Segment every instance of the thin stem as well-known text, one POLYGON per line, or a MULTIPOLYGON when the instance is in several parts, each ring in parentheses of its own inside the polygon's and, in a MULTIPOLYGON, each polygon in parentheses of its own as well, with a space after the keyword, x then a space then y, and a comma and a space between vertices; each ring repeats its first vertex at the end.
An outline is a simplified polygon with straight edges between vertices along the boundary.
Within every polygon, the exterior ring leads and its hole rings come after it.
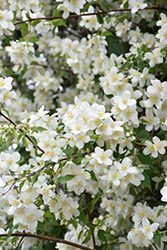
MULTIPOLYGON (((31 67, 31 65, 36 66, 41 66, 47 68, 47 67, 50 68, 60 71, 65 71, 70 73, 74 72, 72 70, 60 68, 54 66, 42 64, 30 64, 31 67)), ((5 66, 3 67, 12 67, 16 65, 20 65, 21 67, 21 64, 7 63, 9 64, 6 64, 0 65, 1 67, 5 66)))
MULTIPOLYGON (((44 154, 46 152, 38 146, 37 147, 28 135, 24 135, 24 137, 25 137, 37 148, 44 154)), ((0 111, 0 115, 2 116, 16 127, 17 127, 17 124, 14 122, 0 111)), ((21 129, 18 130, 23 133, 25 132, 21 129)))
MULTIPOLYGON (((71 15, 66 19, 72 18, 86 16, 94 15, 98 15, 102 14, 102 15, 112 12, 118 12, 131 11, 131 8, 121 8, 119 9, 110 9, 110 11, 103 11, 91 13, 84 13, 77 15, 71 15)), ((15 22, 14 25, 18 25, 23 23, 36 21, 39 20, 49 20, 62 19, 62 16, 58 16, 56 17, 48 17, 34 18, 30 19, 32 18, 23 21, 15 22)), ((163 10, 167 11, 167 8, 162 7, 158 6, 150 6, 145 8, 144 9, 144 10, 148 9, 163 10)))
POLYGON ((9 182, 14 181, 10 187, 6 192, 1 195, 0 196, 3 196, 11 190, 17 181, 17 178, 16 178, 12 180, 9 180, 11 181, 9 182))
MULTIPOLYGON (((88 216, 89 221, 91 221, 90 213, 87 206, 87 201, 86 192, 84 189, 84 194, 86 207, 86 211, 88 216)), ((94 247, 94 250, 96 250, 96 246, 94 233, 92 228, 90 228, 92 231, 92 239, 94 247)))
POLYGON ((24 238, 24 237, 23 235, 15 249, 16 250, 18 249, 20 245, 24 238))
MULTIPOLYGON (((80 245, 76 243, 71 242, 63 239, 59 239, 54 237, 50 237, 46 236, 33 234, 27 233, 12 233, 10 236, 28 237, 31 237, 40 239, 50 241, 56 242, 68 245, 84 250, 91 250, 90 248, 80 245)), ((7 234, 0 234, 0 237, 6 237, 9 235, 7 234)))
POLYGON ((72 73, 74 72, 72 70, 60 68, 49 65, 39 64, 35 65, 37 66, 48 67, 56 70, 69 72, 72 73))
MULTIPOLYGON (((37 170, 27 174, 24 176, 21 175, 23 174, 19 174, 18 177, 14 178, 15 179, 10 180, 10 182, 12 181, 16 181, 20 179, 27 178, 32 176, 39 172, 45 168, 46 168, 51 165, 52 166, 53 166, 57 163, 55 162, 49 162, 47 165, 42 167, 37 170)), ((94 151, 93 147, 91 150, 83 152, 82 155, 83 156, 84 156, 94 151)), ((67 159, 67 157, 65 157, 63 158, 58 160, 58 162, 66 161, 67 159)), ((75 154, 71 156, 71 158, 75 158, 79 157, 75 154)))

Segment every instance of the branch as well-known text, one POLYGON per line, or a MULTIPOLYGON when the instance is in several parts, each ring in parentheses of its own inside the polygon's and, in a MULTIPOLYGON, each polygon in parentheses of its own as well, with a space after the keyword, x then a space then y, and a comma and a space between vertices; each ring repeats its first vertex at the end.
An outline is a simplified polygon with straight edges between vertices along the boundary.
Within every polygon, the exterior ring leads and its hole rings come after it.
MULTIPOLYGON (((25 137, 37 148, 44 154, 45 153, 43 149, 42 149, 38 146, 35 145, 33 141, 32 141, 28 135, 24 135, 24 137, 25 137)), ((17 127, 17 124, 14 122, 0 111, 0 115, 2 116, 16 127, 17 127)), ((21 129, 18 130, 23 133, 25 132, 21 129)))
MULTIPOLYGON (((84 194, 86 207, 86 211, 88 216, 89 221, 91 221, 90 213, 87 206, 87 201, 86 192, 84 189, 84 194)), ((92 239, 94 247, 94 250, 96 250, 96 245, 95 240, 94 233, 92 228, 90 228, 92 231, 92 239)))
POLYGON ((16 250, 18 249, 20 245, 24 238, 24 237, 23 235, 15 249, 16 250))
MULTIPOLYGON (((28 178, 34 175, 39 172, 45 168, 47 168, 49 166, 53 166, 57 163, 64 161, 68 160, 67 159, 67 157, 65 157, 60 159, 59 158, 58 162, 50 162, 45 166, 43 166, 37 170, 27 174, 24 176, 21 175, 23 174, 19 174, 18 177, 15 178, 10 180, 10 182, 12 181, 16 181, 24 178, 28 178)), ((91 150, 83 152, 82 155, 83 156, 84 156, 94 151, 93 147, 91 150)), ((75 154, 74 154, 70 157, 72 158, 76 158, 79 157, 75 154)), ((13 186, 15 184, 14 182, 13 186)), ((10 187, 9 191, 11 189, 10 187)), ((7 193, 6 191, 5 195, 7 193)))
POLYGON ((17 181, 17 178, 14 179, 9 181, 6 183, 10 183, 10 182, 14 181, 10 187, 6 192, 1 195, 0 196, 3 196, 9 192, 13 187, 17 181))
MULTIPOLYGON (((30 66, 39 66, 46 67, 61 71, 65 71, 68 72, 73 73, 73 71, 68 69, 59 68, 54 66, 42 64, 30 64, 30 66)), ((6 64, 0 65, 0 67, 12 67, 16 65, 20 65, 21 67, 21 64, 7 63, 9 64, 6 64)))
MULTIPOLYGON (((86 16, 94 15, 98 15, 103 14, 101 15, 107 14, 111 12, 118 12, 131 11, 131 8, 122 8, 118 9, 112 9, 109 11, 105 11, 90 13, 84 13, 77 15, 71 15, 66 19, 72 18, 86 16)), ((30 19, 32 18, 23 21, 15 22, 14 25, 18 25, 23 23, 37 21, 37 20, 41 21, 39 20, 49 20, 62 19, 62 16, 58 16, 56 17, 48 17, 34 18, 30 19)), ((144 10, 148 9, 163 10, 167 11, 167 8, 162 7, 158 6, 150 6, 143 9, 144 10)))
MULTIPOLYGON (((63 239, 59 239, 52 236, 52 237, 45 236, 41 235, 32 234, 28 233, 12 233, 10 236, 28 237, 38 238, 39 239, 51 241, 60 243, 68 245, 84 250, 93 250, 89 248, 78 244, 76 243, 71 242, 63 239)), ((0 237, 6 237, 9 235, 7 234, 0 234, 0 237)))

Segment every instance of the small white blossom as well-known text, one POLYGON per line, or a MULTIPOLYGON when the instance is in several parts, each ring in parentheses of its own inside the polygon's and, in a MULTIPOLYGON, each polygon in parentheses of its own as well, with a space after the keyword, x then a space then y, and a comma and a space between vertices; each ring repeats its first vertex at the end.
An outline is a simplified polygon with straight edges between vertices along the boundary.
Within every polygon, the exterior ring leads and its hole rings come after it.
POLYGON ((153 143, 149 141, 145 141, 145 143, 144 143, 146 147, 147 148, 144 148, 143 152, 146 156, 147 155, 151 153, 152 157, 156 158, 157 156, 158 158, 158 151, 160 154, 164 154, 165 152, 165 148, 167 145, 167 141, 160 141, 160 139, 158 137, 154 136, 153 139, 153 143))

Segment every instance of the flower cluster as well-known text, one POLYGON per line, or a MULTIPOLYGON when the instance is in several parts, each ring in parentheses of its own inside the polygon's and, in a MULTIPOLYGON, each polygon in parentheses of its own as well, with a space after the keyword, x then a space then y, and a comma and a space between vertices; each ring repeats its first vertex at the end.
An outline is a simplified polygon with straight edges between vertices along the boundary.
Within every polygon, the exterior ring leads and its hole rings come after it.
POLYGON ((12 87, 12 84, 11 84, 13 80, 13 78, 11 77, 7 77, 3 79, 1 76, 0 81, 0 102, 3 103, 3 102, 8 106, 12 105, 11 104, 11 100, 16 96, 14 91, 11 91, 12 87))
POLYGON ((97 2, 89 0, 24 0, 10 0, 1 2, 0 19, 0 195, 0 250, 9 249, 57 249, 61 250, 78 249, 110 249, 123 250, 144 249, 164 250, 167 246, 167 138, 167 76, 166 72, 167 60, 167 4, 163 1, 139 0, 101 0, 97 2))

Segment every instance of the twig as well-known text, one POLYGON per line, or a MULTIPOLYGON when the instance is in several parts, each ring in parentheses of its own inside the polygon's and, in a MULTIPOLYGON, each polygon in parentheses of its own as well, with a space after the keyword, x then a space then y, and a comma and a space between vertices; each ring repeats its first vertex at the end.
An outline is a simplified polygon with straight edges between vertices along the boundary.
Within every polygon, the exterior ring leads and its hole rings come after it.
MULTIPOLYGON (((44 154, 46 152, 38 146, 37 147, 28 135, 24 135, 24 137, 25 137, 37 148, 44 154)), ((16 127, 17 127, 17 124, 14 122, 0 111, 0 115, 2 116, 16 127)), ((25 132, 21 129, 18 130, 23 133, 25 132)))
MULTIPOLYGON (((42 64, 30 64, 30 66, 38 66, 45 67, 46 69, 46 67, 61 71, 65 71, 70 73, 74 72, 72 70, 60 68, 54 66, 42 64)), ((21 67, 21 64, 7 63, 9 64, 6 64, 0 65, 0 67, 12 67, 16 65, 20 65, 21 67)))
MULTIPOLYGON (((16 181, 20 179, 27 178, 32 176, 39 172, 45 168, 46 168, 50 165, 53 166, 57 163, 55 162, 49 162, 47 165, 42 167, 37 170, 27 174, 24 176, 21 175, 23 174, 19 174, 19 176, 9 181, 13 181, 17 180, 16 181)), ((93 152, 94 149, 92 148, 91 150, 83 152, 82 155, 83 156, 84 156, 92 152, 93 152)), ((58 160, 58 162, 66 161, 67 159, 67 157, 65 157, 63 158, 58 160)), ((75 154, 71 156, 71 158, 75 158, 79 157, 75 154)))
POLYGON ((16 250, 18 249, 20 245, 24 238, 24 237, 23 235, 15 249, 16 250))
MULTIPOLYGON (((111 12, 118 12, 131 11, 131 8, 122 8, 118 9, 110 9, 110 11, 105 11, 90 13, 84 13, 77 15, 71 15, 66 19, 72 18, 86 16, 95 15, 99 15, 103 14, 101 15, 107 14, 111 12)), ((14 25, 18 25, 23 23, 36 21, 38 20, 40 21, 45 20, 49 20, 62 19, 62 16, 59 16, 55 17, 47 17, 35 18, 31 18, 23 21, 15 22, 14 25)), ((163 10, 167 11, 167 8, 162 7, 158 6, 150 6, 145 8, 142 10, 151 9, 159 10, 163 10)))
MULTIPOLYGON (((86 211, 88 216, 89 221, 91 221, 90 213, 87 206, 87 201, 86 192, 84 189, 84 194, 86 207, 86 211)), ((92 228, 90 228, 92 231, 92 239, 94 247, 94 250, 96 250, 96 245, 95 240, 94 233, 92 228)))
MULTIPOLYGON (((40 239, 45 240, 56 242, 68 245, 84 250, 93 250, 89 248, 78 244, 76 243, 71 242, 63 239, 59 239, 54 237, 50 237, 41 235, 26 233, 13 233, 9 236, 12 237, 10 236, 26 237, 31 237, 40 239)), ((9 235, 7 234, 0 234, 0 237, 6 237, 9 235)))
POLYGON ((14 181, 13 183, 7 191, 1 195, 0 196, 3 196, 11 190, 17 181, 17 178, 16 178, 12 180, 9 180, 11 181, 9 182, 14 181))

